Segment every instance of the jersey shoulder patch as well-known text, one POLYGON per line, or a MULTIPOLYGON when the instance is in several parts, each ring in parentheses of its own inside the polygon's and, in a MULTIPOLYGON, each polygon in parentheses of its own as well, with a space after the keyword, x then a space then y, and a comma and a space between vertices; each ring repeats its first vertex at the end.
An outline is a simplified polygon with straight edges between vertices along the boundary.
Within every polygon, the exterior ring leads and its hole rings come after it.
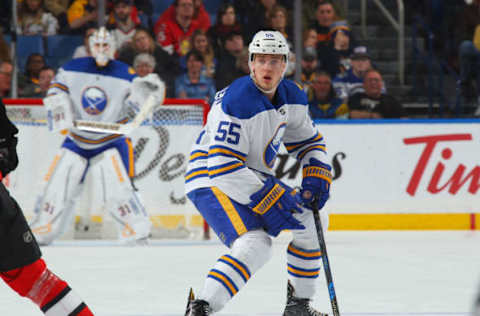
POLYGON ((222 111, 228 115, 241 119, 248 119, 262 112, 273 108, 273 106, 266 101, 266 97, 258 90, 252 80, 249 76, 244 76, 234 81, 226 90, 222 100, 222 111))

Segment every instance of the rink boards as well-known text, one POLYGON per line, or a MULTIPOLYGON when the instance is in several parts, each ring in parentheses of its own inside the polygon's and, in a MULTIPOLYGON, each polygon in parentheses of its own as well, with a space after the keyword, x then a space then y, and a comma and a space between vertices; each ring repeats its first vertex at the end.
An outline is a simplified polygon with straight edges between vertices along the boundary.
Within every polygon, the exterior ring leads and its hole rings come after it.
MULTIPOLYGON (((326 207, 331 215, 330 229, 339 230, 386 229, 479 229, 480 167, 478 158, 480 153, 480 125, 477 121, 451 120, 445 121, 423 120, 419 121, 320 121, 316 124, 326 140, 329 160, 334 168, 334 180, 331 191, 331 198, 326 207)), ((196 125, 173 125, 166 124, 159 126, 143 126, 131 136, 138 152, 135 183, 155 224, 172 227, 184 222, 192 226, 200 226, 203 222, 184 195, 183 177, 188 161, 190 146, 202 126, 196 125)), ((19 146, 20 166, 5 181, 13 195, 18 199, 28 215, 32 214, 36 197, 41 191, 40 183, 62 141, 64 136, 49 133, 44 125, 20 125, 19 146)), ((301 169, 294 159, 287 156, 283 149, 274 166, 274 172, 289 185, 296 186, 301 183, 301 169)), ((91 214, 101 220, 103 212, 101 199, 94 185, 89 192, 91 214)))

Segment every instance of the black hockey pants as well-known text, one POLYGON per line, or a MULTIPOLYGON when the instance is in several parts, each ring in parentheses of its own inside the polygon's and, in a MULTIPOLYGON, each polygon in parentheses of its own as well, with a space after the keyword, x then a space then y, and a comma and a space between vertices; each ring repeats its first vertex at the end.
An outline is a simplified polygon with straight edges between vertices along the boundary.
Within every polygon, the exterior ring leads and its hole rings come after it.
POLYGON ((8 271, 33 263, 41 257, 41 251, 30 229, 23 213, 16 201, 10 195, 4 185, 0 181, 0 272, 8 271))

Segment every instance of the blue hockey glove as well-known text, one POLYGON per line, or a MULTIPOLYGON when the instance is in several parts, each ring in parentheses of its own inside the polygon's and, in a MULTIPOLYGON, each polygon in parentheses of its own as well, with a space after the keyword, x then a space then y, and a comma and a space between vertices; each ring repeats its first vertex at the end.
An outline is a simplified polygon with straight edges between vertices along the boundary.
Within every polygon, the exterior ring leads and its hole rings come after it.
POLYGON ((296 212, 301 213, 303 212, 299 204, 301 200, 299 196, 295 191, 279 182, 274 178, 270 176, 259 191, 250 196, 251 201, 249 205, 253 211, 261 216, 264 222, 267 233, 272 236, 276 237, 283 229, 304 229, 305 227, 291 215, 296 212))
POLYGON ((331 170, 331 166, 314 158, 310 158, 309 164, 306 164, 303 168, 303 173, 302 188, 300 194, 304 206, 311 209, 311 205, 314 199, 318 202, 318 210, 322 209, 329 197, 330 186, 332 179, 331 170))

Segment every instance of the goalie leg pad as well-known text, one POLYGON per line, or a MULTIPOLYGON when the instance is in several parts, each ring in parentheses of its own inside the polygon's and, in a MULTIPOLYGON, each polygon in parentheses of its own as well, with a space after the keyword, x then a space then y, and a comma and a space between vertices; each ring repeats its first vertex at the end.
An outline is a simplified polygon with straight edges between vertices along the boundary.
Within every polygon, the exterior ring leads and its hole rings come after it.
POLYGON ((88 316, 94 316, 86 305, 70 288, 67 283, 59 278, 47 268, 43 259, 39 259, 31 264, 20 268, 1 273, 2 279, 16 292, 22 297, 26 297, 39 306, 42 311, 48 316, 63 316, 67 315, 88 316))
POLYGON ((74 210, 73 206, 76 197, 79 196, 82 188, 81 182, 85 171, 87 167, 87 160, 81 156, 65 148, 61 148, 59 154, 56 155, 53 162, 44 178, 44 190, 41 196, 37 197, 37 203, 35 209, 36 216, 31 225, 32 230, 37 238, 38 244, 49 244, 55 239, 59 237, 69 228, 74 216, 74 210))
POLYGON ((130 177, 119 153, 116 148, 110 148, 92 159, 92 168, 100 168, 101 179, 103 183, 104 194, 108 211, 115 220, 118 230, 118 234, 120 241, 129 242, 148 238, 151 227, 151 223, 139 196, 135 191, 131 182, 130 177))
POLYGON ((202 292, 199 298, 209 302, 211 309, 216 312, 220 311, 231 298, 244 286, 254 273, 260 269, 271 258, 272 252, 271 248, 272 244, 271 239, 265 231, 261 230, 254 230, 246 233, 239 237, 232 245, 230 254, 226 254, 218 259, 214 267, 210 270, 202 292))

